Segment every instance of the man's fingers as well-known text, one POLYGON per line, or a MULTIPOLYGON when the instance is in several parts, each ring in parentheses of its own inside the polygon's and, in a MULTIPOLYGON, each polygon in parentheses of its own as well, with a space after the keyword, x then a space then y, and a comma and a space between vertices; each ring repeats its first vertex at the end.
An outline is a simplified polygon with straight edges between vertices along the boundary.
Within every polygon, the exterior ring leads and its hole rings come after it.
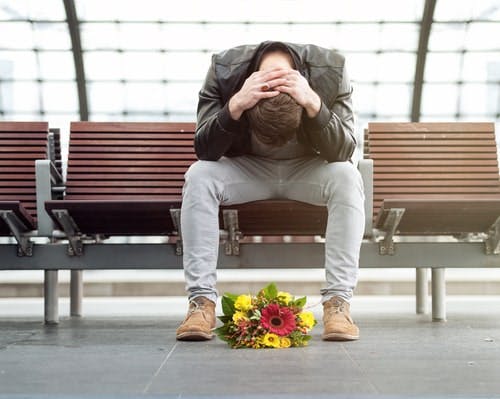
POLYGON ((289 73, 291 69, 285 69, 281 68, 279 69, 275 69, 271 70, 263 71, 262 79, 265 81, 269 81, 275 79, 283 77, 289 73))
POLYGON ((285 78, 279 78, 271 80, 270 80, 266 82, 268 85, 269 86, 268 89, 273 89, 278 86, 284 85, 287 83, 287 79, 285 78))

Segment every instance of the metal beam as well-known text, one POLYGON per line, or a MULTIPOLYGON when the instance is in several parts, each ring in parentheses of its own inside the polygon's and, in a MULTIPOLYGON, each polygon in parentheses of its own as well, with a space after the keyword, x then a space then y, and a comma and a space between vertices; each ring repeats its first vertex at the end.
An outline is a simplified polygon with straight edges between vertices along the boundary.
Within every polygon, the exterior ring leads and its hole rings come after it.
POLYGON ((80 121, 88 121, 88 108, 85 73, 82 50, 79 21, 77 16, 75 3, 74 0, 63 0, 65 8, 68 27, 70 33, 76 76, 79 104, 80 121))
MULTIPOLYGON (((67 252, 67 243, 56 243, 52 244, 35 244, 32 257, 17 257, 17 244, 0 244, 0 270, 35 270, 128 269, 182 269, 182 256, 177 256, 175 243, 163 244, 85 244, 83 256, 69 256, 67 252)), ((484 242, 398 242, 393 256, 379 256, 379 246, 376 242, 364 241, 361 248, 360 267, 371 268, 500 268, 500 255, 486 255, 484 242)), ((218 268, 324 268, 324 243, 240 243, 240 256, 225 255, 223 245, 219 251, 218 268)))
POLYGON ((411 116, 411 121, 416 122, 420 121, 421 105, 423 84, 426 60, 428 49, 429 38, 432 25, 434 12, 436 3, 437 0, 426 0, 425 2, 420 31, 415 73, 413 94, 411 116))

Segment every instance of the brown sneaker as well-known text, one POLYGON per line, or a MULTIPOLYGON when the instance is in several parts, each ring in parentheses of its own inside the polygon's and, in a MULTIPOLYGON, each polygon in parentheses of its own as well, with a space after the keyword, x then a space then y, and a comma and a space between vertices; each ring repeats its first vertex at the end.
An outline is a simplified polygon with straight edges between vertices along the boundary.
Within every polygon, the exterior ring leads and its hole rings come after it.
POLYGON ((215 327, 216 323, 215 308, 215 303, 203 296, 199 296, 191 300, 186 318, 179 327, 176 332, 176 340, 193 341, 200 341, 213 339, 214 335, 212 331, 215 327))
POLYGON ((340 341, 355 340, 359 339, 359 328, 354 323, 350 316, 350 304, 338 296, 336 296, 323 303, 323 308, 324 312, 323 316, 324 328, 324 332, 321 338, 326 341, 340 341))

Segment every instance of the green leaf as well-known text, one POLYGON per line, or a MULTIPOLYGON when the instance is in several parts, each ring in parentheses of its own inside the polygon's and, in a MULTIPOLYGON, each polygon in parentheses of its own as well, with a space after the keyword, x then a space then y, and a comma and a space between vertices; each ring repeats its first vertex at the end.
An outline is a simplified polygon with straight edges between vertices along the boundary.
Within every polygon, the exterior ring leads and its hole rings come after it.
POLYGON ((216 328, 214 331, 218 337, 222 340, 226 342, 230 341, 229 340, 227 337, 228 333, 227 326, 221 326, 223 327, 216 328))
POLYGON ((306 297, 302 297, 297 299, 292 303, 296 306, 302 308, 304 307, 307 301, 307 299, 306 297))
POLYGON ((221 299, 222 309, 225 316, 231 316, 234 314, 235 310, 234 304, 236 300, 230 297, 225 294, 221 299))
POLYGON ((225 324, 226 323, 230 321, 231 319, 232 321, 232 317, 228 315, 223 315, 225 316, 218 316, 218 318, 221 322, 225 324))
POLYGON ((276 298, 278 294, 278 290, 275 284, 276 283, 271 283, 263 289, 266 299, 271 300, 275 299, 276 298))
POLYGON ((224 293, 224 296, 229 298, 230 299, 234 302, 235 302, 239 295, 234 294, 230 293, 224 293))

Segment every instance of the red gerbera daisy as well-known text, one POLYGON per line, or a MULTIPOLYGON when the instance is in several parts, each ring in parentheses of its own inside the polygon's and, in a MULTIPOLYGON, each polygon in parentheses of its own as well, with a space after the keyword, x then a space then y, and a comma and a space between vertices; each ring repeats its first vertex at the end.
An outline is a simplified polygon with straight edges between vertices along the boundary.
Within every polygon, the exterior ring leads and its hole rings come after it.
POLYGON ((296 327, 295 316, 289 308, 285 307, 281 307, 277 304, 271 304, 262 309, 261 315, 261 324, 272 333, 274 333, 280 336, 285 336, 291 333, 296 327))

